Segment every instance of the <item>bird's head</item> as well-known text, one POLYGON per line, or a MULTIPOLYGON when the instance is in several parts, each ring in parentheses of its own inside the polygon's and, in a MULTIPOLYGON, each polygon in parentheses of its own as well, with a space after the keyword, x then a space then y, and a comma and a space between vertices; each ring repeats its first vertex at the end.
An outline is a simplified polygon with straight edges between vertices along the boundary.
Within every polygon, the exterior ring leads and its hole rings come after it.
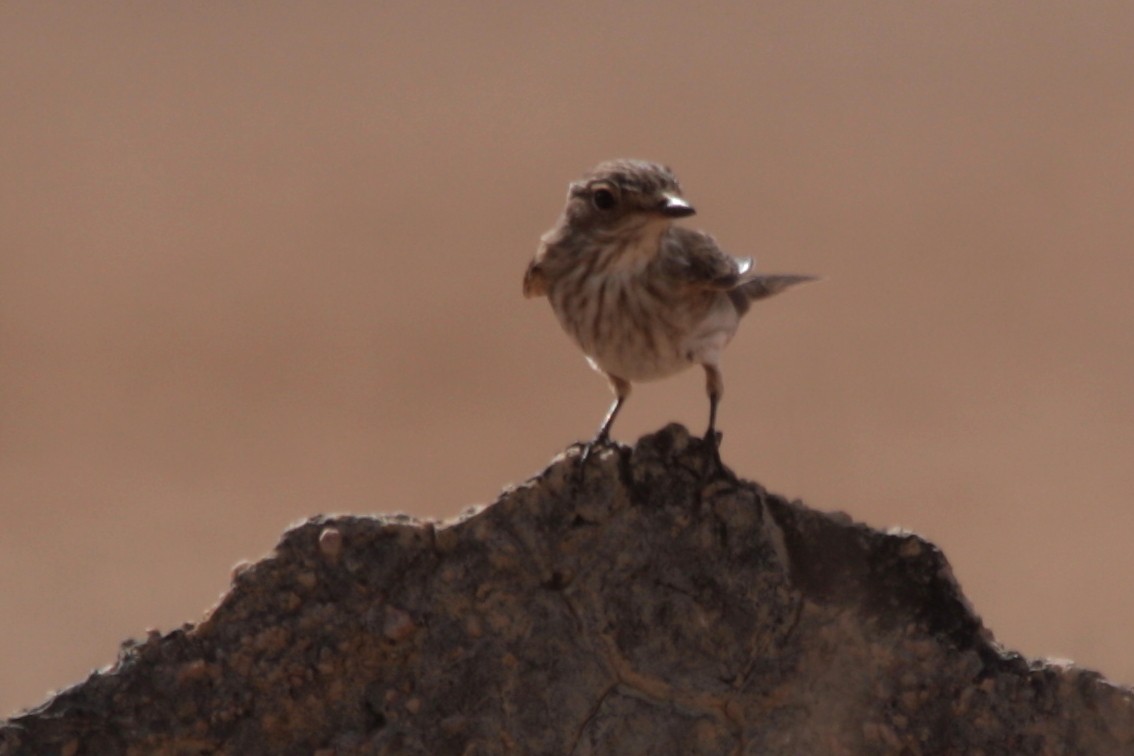
POLYGON ((670 169, 662 165, 641 160, 619 159, 601 163, 579 180, 570 185, 565 215, 569 224, 577 229, 614 231, 629 226, 668 225, 671 220, 694 215, 694 208, 682 197, 680 185, 670 169))

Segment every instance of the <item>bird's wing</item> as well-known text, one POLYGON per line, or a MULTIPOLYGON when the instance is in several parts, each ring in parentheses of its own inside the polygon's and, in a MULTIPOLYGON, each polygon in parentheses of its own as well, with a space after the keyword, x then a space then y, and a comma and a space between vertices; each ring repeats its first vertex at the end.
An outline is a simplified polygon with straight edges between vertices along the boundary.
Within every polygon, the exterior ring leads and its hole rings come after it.
POLYGON ((737 259, 721 250, 711 235, 679 227, 672 227, 667 233, 662 244, 661 261, 667 274, 684 283, 699 288, 727 291, 742 284, 753 276, 753 262, 751 258, 737 259))
POLYGON ((529 264, 525 273, 523 281, 523 293, 526 298, 531 298, 546 295, 547 291, 547 278, 539 263, 539 258, 532 260, 529 264))

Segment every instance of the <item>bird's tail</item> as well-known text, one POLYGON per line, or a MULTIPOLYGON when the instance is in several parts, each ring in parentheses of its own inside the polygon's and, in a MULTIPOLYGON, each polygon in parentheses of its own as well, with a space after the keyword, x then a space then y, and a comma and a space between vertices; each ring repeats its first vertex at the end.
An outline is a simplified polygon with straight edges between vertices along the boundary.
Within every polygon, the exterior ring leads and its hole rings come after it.
POLYGON ((746 312, 749 306, 750 302, 770 297, 798 284, 820 280, 818 276, 785 274, 761 274, 751 276, 746 281, 730 291, 729 294, 738 310, 742 314, 746 312))

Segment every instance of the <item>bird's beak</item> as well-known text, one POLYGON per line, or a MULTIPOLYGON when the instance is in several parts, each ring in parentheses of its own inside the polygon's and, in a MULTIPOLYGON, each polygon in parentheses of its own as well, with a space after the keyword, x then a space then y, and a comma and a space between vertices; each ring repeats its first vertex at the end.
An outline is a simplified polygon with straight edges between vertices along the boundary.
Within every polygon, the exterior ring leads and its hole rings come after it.
POLYGON ((680 218, 693 215, 695 211, 693 207, 681 197, 674 195, 666 194, 663 198, 658 208, 660 213, 666 217, 673 218, 680 218))

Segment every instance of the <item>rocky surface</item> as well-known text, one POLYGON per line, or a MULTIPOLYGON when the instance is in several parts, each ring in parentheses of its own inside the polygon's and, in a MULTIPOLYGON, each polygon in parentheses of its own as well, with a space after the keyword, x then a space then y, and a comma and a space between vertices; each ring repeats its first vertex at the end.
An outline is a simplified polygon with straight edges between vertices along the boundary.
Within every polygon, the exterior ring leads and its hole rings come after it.
POLYGON ((819 754, 1134 754, 1134 693, 1074 666, 1027 660, 998 646, 965 601, 940 550, 911 533, 885 533, 784 500, 729 474, 709 475, 707 451, 680 426, 670 426, 630 447, 614 447, 592 458, 580 476, 577 450, 568 451, 537 477, 504 492, 494 504, 449 523, 422 522, 406 517, 316 517, 288 531, 272 555, 238 572, 228 593, 204 622, 123 646, 118 663, 0 726, 0 754, 819 754))

